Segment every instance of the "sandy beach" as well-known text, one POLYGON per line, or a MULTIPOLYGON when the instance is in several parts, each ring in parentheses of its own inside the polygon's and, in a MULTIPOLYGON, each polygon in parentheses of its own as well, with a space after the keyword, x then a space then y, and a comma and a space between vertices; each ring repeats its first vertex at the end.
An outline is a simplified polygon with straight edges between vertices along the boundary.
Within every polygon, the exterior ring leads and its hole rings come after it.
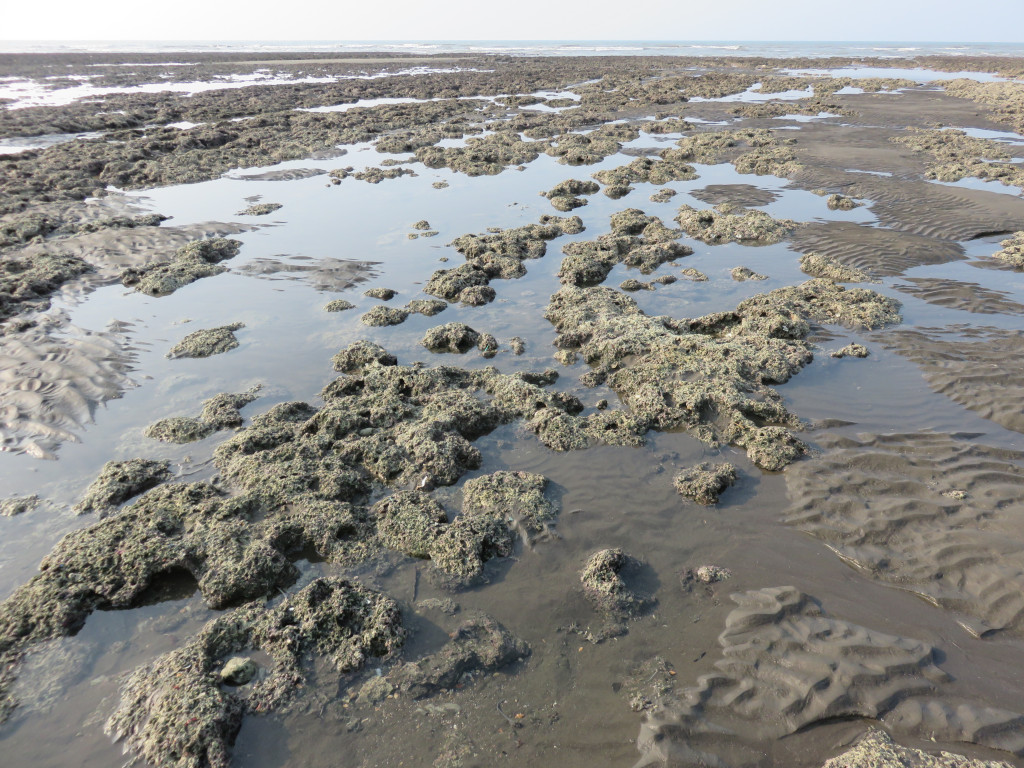
POLYGON ((1024 365, 1024 59, 1005 56, 828 57, 428 54, 296 51, 0 54, 0 742, 9 765, 104 768, 131 760, 157 768, 584 766, 731 767, 1024 766, 1024 365))

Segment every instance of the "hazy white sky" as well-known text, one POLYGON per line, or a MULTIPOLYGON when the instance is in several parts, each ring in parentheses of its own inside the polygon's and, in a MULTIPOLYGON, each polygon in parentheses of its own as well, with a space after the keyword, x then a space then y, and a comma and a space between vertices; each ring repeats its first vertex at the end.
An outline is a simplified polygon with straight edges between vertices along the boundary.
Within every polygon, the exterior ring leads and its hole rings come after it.
POLYGON ((596 0, 510 0, 502 3, 491 0, 246 0, 175 0, 160 4, 139 0, 55 0, 46 3, 12 2, 0 14, 0 40, 373 40, 558 39, 607 40, 839 40, 994 42, 1024 42, 1024 0, 856 0, 849 2, 822 0, 596 0))

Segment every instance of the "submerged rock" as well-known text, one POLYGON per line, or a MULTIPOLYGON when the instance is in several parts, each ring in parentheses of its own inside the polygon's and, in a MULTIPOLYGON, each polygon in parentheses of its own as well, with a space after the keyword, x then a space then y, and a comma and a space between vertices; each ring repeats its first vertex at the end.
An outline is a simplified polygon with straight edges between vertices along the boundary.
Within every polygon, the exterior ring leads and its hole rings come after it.
POLYGON ((580 573, 580 579, 584 587, 584 593, 597 610, 617 618, 624 618, 635 615, 650 606, 651 601, 630 589, 623 577, 624 573, 639 566, 639 562, 619 548, 611 548, 598 551, 591 556, 580 573))
POLYGON ((34 509, 40 502, 39 496, 34 495, 11 498, 0 500, 0 516, 4 516, 11 517, 23 514, 34 509))
POLYGON ((236 215, 245 215, 256 216, 267 215, 276 211, 283 207, 282 204, 274 203, 261 203, 252 205, 237 213, 236 215))
POLYGON ((177 344, 167 353, 167 357, 173 359, 186 357, 191 358, 203 358, 226 352, 238 347, 239 343, 233 332, 244 327, 244 323, 233 323, 228 325, 209 329, 203 329, 188 335, 177 344))
POLYGON ((160 460, 132 459, 125 461, 113 461, 105 464, 99 475, 88 488, 82 498, 75 506, 75 510, 81 513, 93 511, 104 513, 114 509, 127 500, 161 483, 170 477, 169 462, 160 460))
POLYGON ((726 462, 715 465, 703 462, 676 475, 673 482, 678 493, 683 496, 703 505, 712 505, 718 502, 720 494, 737 481, 737 469, 730 463, 726 462))
POLYGON ((180 248, 169 261, 158 262, 139 268, 130 268, 123 273, 121 279, 123 284, 145 294, 157 297, 169 295, 178 289, 199 279, 220 274, 228 270, 219 263, 237 255, 241 245, 241 241, 224 238, 212 238, 195 241, 180 248))
POLYGON ((744 266, 739 266, 732 269, 730 273, 733 280, 740 282, 749 280, 760 281, 768 279, 767 276, 759 274, 744 266))
POLYGON ((708 278, 706 274, 694 268, 685 268, 679 273, 689 278, 695 282, 704 282, 708 280, 708 278))

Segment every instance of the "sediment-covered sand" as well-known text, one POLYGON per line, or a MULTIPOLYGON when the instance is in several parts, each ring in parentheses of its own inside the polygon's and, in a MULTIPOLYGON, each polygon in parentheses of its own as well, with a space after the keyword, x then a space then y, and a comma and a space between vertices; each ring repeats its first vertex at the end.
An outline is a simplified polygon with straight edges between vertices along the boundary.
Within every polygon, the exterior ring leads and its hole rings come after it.
POLYGON ((1024 61, 932 57, 899 62, 921 78, 889 77, 886 60, 610 57, 226 55, 0 55, 0 136, 36 148, 0 155, 0 726, 10 764, 105 766, 127 759, 162 768, 247 766, 652 766, 1021 765, 1024 753, 1022 472, 1020 233, 1024 232, 1024 61))

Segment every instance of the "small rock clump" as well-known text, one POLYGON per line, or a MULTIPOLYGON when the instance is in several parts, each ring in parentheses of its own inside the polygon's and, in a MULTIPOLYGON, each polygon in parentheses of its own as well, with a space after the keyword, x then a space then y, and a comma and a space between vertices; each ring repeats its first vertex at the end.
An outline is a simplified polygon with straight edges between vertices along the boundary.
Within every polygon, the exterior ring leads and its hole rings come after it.
POLYGON ((844 265, 833 257, 814 252, 801 255, 799 262, 801 270, 812 277, 829 279, 838 282, 878 282, 861 270, 844 265))
POLYGON ((713 209, 698 210, 686 205, 681 206, 675 219, 687 235, 708 244, 719 244, 733 242, 748 244, 772 244, 780 242, 789 236, 797 226, 797 222, 788 219, 776 220, 766 213, 758 210, 745 210, 724 202, 713 209))
POLYGON ((669 202, 677 193, 674 189, 667 187, 655 191, 649 198, 651 202, 660 203, 669 202))
POLYGON ((433 352, 464 353, 474 346, 478 346, 483 352, 494 339, 490 334, 481 334, 462 322, 451 322, 428 330, 421 342, 423 346, 433 352))
POLYGON ((23 514, 36 508, 40 501, 39 497, 34 495, 23 497, 17 497, 0 500, 0 516, 12 517, 23 514))
POLYGON ((638 567, 638 561, 619 548, 609 548, 594 553, 588 560, 580 573, 585 595, 598 611, 620 619, 635 615, 649 606, 651 601, 630 589, 622 575, 638 567))
POLYGON ((993 258, 998 259, 1010 265, 1019 270, 1024 270, 1024 232, 1017 232, 1011 238, 1001 241, 1001 250, 993 254, 993 258))
POLYGON ((355 305, 347 300, 341 299, 335 299, 324 305, 324 310, 328 312, 340 312, 355 308, 355 305))
POLYGON ((146 428, 144 433, 147 437, 165 442, 181 444, 203 439, 220 430, 240 427, 243 421, 239 409, 256 399, 259 387, 255 387, 247 392, 235 394, 229 393, 221 393, 204 402, 201 413, 197 418, 187 417, 172 417, 158 421, 146 428))
POLYGON ((826 203, 829 209, 837 210, 849 211, 863 205, 854 199, 840 194, 831 194, 827 199, 826 203))
POLYGON ((204 358, 229 351, 239 346, 239 341, 233 332, 246 326, 242 323, 233 323, 228 325, 209 329, 203 329, 188 335, 172 348, 166 355, 170 359, 185 358, 204 358))
POLYGON ((871 728, 865 736, 853 747, 842 754, 825 762, 822 768, 1010 768, 1010 764, 1002 761, 975 759, 943 751, 936 755, 895 743, 888 734, 877 728, 871 728))
POLYGON ((698 178, 695 169, 687 163, 678 150, 666 149, 661 152, 658 158, 639 157, 628 164, 617 168, 599 171, 593 174, 594 178, 607 186, 606 193, 614 199, 622 196, 632 189, 632 183, 649 183, 660 185, 673 181, 692 180, 698 178), (613 190, 613 194, 609 194, 608 190, 613 190))
POLYGON ((388 288, 380 287, 376 287, 365 291, 363 295, 372 298, 376 298, 384 301, 388 301, 397 295, 397 291, 388 288))
POLYGON ((600 186, 593 182, 570 179, 555 185, 551 190, 540 194, 550 200, 552 204, 557 210, 565 212, 587 205, 588 201, 579 196, 593 194, 600 190, 600 186))
POLYGON ((88 488, 83 497, 75 506, 75 510, 80 513, 93 511, 104 513, 111 511, 127 500, 167 480, 171 475, 168 462, 159 460, 132 459, 125 461, 112 461, 105 464, 99 475, 88 488))
POLYGON ((0 321, 12 316, 28 307, 44 309, 48 304, 49 296, 66 282, 94 270, 91 265, 76 256, 43 253, 26 259, 8 258, 0 259, 0 321))
POLYGON ((283 207, 282 204, 272 203, 260 203, 252 205, 237 213, 237 215, 259 216, 263 215, 267 215, 283 207))
POLYGON ((414 299, 409 302, 405 308, 408 312, 421 314, 430 317, 434 316, 445 310, 448 305, 445 301, 434 299, 414 299))
POLYGON ((411 228, 422 231, 430 230, 431 226, 427 220, 420 220, 413 224, 411 228))
POLYGON ((751 280, 760 281, 768 279, 767 276, 757 273, 750 269, 744 266, 739 266, 732 269, 730 273, 733 280, 740 282, 751 280))
POLYGON ((219 263, 237 255, 241 245, 241 241, 224 238, 213 238, 194 241, 180 248, 169 261, 158 262, 139 268, 129 268, 122 273, 121 280, 123 284, 151 296, 157 297, 169 295, 178 289, 199 279, 220 274, 228 270, 219 263))
POLYGON ((675 488, 679 494, 700 504, 707 505, 717 504, 720 494, 737 481, 737 469, 730 463, 726 462, 715 465, 703 462, 676 475, 673 481, 675 488))
POLYGON ((694 268, 685 268, 679 273, 695 282, 705 282, 709 280, 706 274, 694 268))
POLYGON ((852 343, 842 348, 831 352, 831 357, 836 358, 850 357, 865 358, 869 356, 869 350, 862 345, 856 343, 852 343))
POLYGON ((367 312, 361 316, 361 322, 366 325, 379 327, 384 326, 392 326, 401 324, 407 319, 410 313, 407 309, 379 305, 373 307, 367 312))

